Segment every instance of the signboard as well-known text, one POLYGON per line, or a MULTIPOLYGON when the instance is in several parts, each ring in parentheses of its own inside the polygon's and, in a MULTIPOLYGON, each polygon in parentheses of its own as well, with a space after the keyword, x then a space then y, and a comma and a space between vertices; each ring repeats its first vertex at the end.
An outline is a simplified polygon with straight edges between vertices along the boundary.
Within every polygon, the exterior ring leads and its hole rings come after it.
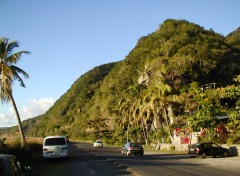
POLYGON ((189 144, 190 140, 190 138, 188 137, 181 137, 180 139, 180 143, 183 144, 189 144))

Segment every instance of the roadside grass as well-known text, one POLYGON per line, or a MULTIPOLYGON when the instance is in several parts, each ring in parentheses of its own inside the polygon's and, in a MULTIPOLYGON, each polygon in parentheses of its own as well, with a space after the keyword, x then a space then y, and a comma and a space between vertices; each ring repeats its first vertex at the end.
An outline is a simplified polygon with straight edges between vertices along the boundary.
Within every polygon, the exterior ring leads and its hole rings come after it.
POLYGON ((3 154, 8 154, 16 156, 17 160, 19 160, 22 165, 25 166, 30 166, 32 165, 34 161, 33 156, 34 153, 40 153, 42 150, 42 144, 41 140, 37 139, 30 138, 26 138, 26 148, 23 148, 21 145, 20 139, 18 138, 2 138, 4 139, 0 139, 0 153, 3 154))
POLYGON ((21 145, 20 139, 18 138, 3 138, 5 139, 0 139, 0 153, 16 155, 20 153, 35 152, 41 151, 42 149, 42 139, 34 138, 26 138, 26 146, 24 149, 21 145))
POLYGON ((144 151, 149 152, 159 153, 174 154, 187 154, 187 151, 181 151, 173 149, 171 150, 163 149, 159 150, 151 147, 149 146, 144 146, 144 151))

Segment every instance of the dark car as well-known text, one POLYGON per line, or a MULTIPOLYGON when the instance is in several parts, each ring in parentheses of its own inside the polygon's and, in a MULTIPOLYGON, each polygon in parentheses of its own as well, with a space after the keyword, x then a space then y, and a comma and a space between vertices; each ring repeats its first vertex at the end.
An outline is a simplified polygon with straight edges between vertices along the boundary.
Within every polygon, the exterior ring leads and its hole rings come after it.
POLYGON ((0 176, 24 176, 26 172, 26 171, 30 170, 30 167, 27 167, 23 168, 20 163, 19 160, 18 162, 14 155, 2 154, 0 154, 0 176))
POLYGON ((229 155, 229 150, 226 148, 224 148, 215 143, 209 142, 204 142, 202 143, 197 143, 190 146, 189 145, 188 151, 188 155, 189 153, 190 157, 197 157, 199 156, 203 158, 204 160, 207 156, 211 156, 215 157, 217 156, 228 157, 229 155))
POLYGON ((126 155, 125 154, 128 156, 132 154, 135 155, 142 155, 144 154, 144 150, 141 144, 142 143, 127 142, 122 148, 122 155, 126 155))

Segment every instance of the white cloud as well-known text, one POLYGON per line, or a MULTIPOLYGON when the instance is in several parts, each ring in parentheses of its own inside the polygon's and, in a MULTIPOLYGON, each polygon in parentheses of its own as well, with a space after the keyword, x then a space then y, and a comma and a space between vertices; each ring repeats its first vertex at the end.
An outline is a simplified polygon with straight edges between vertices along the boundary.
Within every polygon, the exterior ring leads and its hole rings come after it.
MULTIPOLYGON (((22 121, 30 118, 35 117, 44 113, 54 104, 55 100, 52 98, 41 98, 39 99, 32 99, 28 101, 27 105, 26 105, 19 107, 18 108, 19 113, 22 121)), ((15 114, 12 107, 11 107, 7 109, 9 110, 8 111, 0 113, 0 127, 8 127, 12 126, 17 125, 16 115, 15 114)))
POLYGON ((22 120, 26 119, 40 115, 44 113, 54 104, 55 100, 52 98, 42 98, 40 99, 31 99, 25 107, 24 105, 21 109, 21 113, 20 111, 22 119, 22 120))
POLYGON ((8 127, 13 126, 17 124, 17 121, 15 117, 9 114, 12 114, 10 113, 8 114, 0 114, 0 127, 8 127))

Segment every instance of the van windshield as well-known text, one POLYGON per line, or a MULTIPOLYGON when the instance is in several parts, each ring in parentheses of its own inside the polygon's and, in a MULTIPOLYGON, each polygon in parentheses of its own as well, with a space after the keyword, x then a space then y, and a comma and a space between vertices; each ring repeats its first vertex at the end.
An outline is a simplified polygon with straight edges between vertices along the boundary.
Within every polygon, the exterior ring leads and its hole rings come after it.
POLYGON ((46 139, 45 142, 45 146, 60 145, 66 145, 66 142, 64 138, 48 138, 50 139, 46 139))

